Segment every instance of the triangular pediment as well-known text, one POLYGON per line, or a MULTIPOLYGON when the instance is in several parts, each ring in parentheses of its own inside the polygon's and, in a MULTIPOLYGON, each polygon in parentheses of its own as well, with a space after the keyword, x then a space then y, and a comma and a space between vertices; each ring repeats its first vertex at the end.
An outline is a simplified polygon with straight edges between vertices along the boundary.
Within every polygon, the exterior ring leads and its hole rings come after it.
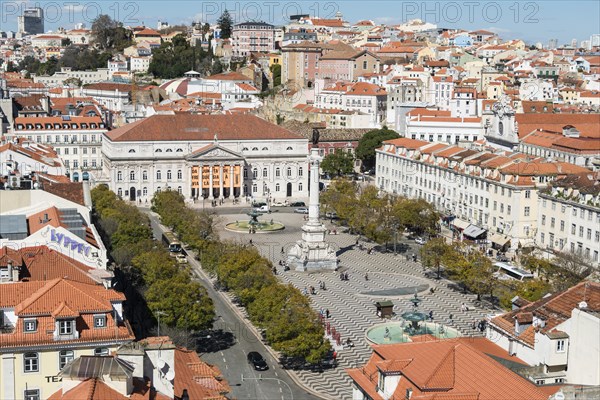
POLYGON ((210 144, 195 151, 185 158, 190 161, 196 160, 207 161, 237 160, 242 160, 245 158, 240 154, 217 144, 210 144))

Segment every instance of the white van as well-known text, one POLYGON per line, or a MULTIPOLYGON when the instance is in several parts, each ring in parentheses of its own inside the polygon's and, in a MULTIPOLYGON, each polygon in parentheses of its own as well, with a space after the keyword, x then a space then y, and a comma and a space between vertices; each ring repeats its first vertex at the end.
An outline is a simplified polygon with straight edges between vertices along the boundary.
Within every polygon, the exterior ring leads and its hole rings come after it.
POLYGON ((268 205, 264 205, 256 208, 254 209, 259 212, 270 213, 270 207, 268 205))

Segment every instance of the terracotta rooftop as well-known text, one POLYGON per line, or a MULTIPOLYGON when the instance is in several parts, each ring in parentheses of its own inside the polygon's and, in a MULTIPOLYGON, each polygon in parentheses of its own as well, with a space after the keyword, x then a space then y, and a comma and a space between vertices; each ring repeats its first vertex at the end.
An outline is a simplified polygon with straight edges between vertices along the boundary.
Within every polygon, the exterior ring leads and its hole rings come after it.
POLYGON ((128 341, 133 340, 134 336, 129 325, 122 322, 115 322, 114 317, 112 302, 123 302, 126 296, 111 289, 106 289, 100 285, 91 285, 62 278, 45 281, 19 282, 3 284, 0 293, 0 308, 14 309, 15 314, 18 318, 14 330, 10 332, 0 334, 0 347, 7 348, 50 344, 57 342, 53 335, 53 330, 46 327, 55 327, 53 315, 59 315, 63 312, 67 312, 70 316, 78 315, 75 322, 80 335, 78 339, 64 340, 65 343, 77 342, 128 341), (36 332, 24 332, 24 317, 36 317, 39 328, 36 332), (107 329, 94 329, 94 314, 104 313, 107 318, 106 325, 107 329))
POLYGON ((570 318, 572 310, 577 307, 584 299, 587 304, 587 310, 595 312, 600 312, 600 283, 585 281, 565 291, 545 297, 535 302, 526 305, 519 309, 514 310, 491 319, 490 324, 498 328, 516 339, 525 343, 533 348, 535 344, 534 326, 532 324, 527 335, 519 334, 515 330, 515 325, 514 320, 523 319, 522 314, 530 314, 534 317, 544 321, 544 326, 539 328, 539 331, 546 334, 570 318))
POLYGON ((156 115, 124 126, 106 133, 107 137, 112 141, 204 141, 213 140, 216 134, 219 140, 257 140, 261 139, 272 140, 299 139, 298 135, 255 116, 238 114, 232 115, 210 115, 178 114, 176 115, 156 115))
POLYGON ((493 359, 490 355, 504 354, 504 358, 509 358, 503 350, 490 350, 497 345, 491 343, 479 344, 486 339, 461 338, 457 339, 417 342, 392 345, 373 346, 373 354, 365 367, 346 370, 354 382, 372 399, 383 399, 375 389, 381 371, 400 375, 399 382, 393 394, 394 398, 404 398, 408 389, 412 390, 412 399, 427 400, 498 400, 547 399, 548 395, 539 390, 533 383, 514 373, 493 359))
POLYGON ((600 139, 600 114, 566 113, 538 114, 528 113, 526 114, 516 114, 515 116, 519 129, 520 136, 524 136, 537 129, 556 132, 562 132, 563 127, 567 125, 573 125, 580 131, 580 137, 588 137, 600 139))
POLYGON ((45 181, 42 186, 43 190, 81 205, 85 205, 84 196, 84 190, 82 182, 56 183, 48 181, 45 181))
POLYGON ((253 81, 250 78, 238 72, 230 71, 232 72, 228 72, 212 75, 205 78, 205 79, 210 80, 233 81, 253 81))

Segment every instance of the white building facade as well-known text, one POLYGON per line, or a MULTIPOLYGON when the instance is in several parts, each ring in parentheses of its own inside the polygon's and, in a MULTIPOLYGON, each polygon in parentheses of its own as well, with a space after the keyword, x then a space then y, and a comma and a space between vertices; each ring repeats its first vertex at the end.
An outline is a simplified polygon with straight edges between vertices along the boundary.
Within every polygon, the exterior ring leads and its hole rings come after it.
POLYGON ((189 200, 202 199, 230 199, 243 197, 266 200, 304 198, 308 197, 308 140, 257 117, 246 115, 201 115, 181 114, 177 115, 156 115, 107 133, 103 140, 104 167, 108 185, 117 194, 131 201, 143 202, 150 201, 154 194, 162 190, 176 190, 189 200))

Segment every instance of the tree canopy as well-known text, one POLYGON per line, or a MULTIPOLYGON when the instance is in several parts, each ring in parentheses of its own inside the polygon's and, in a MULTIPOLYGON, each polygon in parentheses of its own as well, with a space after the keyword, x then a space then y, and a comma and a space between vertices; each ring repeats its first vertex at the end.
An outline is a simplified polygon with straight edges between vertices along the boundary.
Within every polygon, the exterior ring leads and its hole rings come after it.
POLYGON ((174 37, 171 42, 163 42, 159 48, 154 50, 152 59, 150 63, 148 72, 159 78, 167 79, 178 78, 183 76, 185 72, 194 69, 203 74, 210 73, 212 66, 212 56, 198 45, 194 47, 191 46, 184 35, 179 34, 174 37))
POLYGON ((124 28, 121 22, 114 20, 108 15, 102 14, 97 17, 92 23, 91 29, 92 43, 94 46, 103 51, 111 51, 120 52, 125 48, 132 44, 132 32, 124 28))
POLYGON ((362 161, 363 169, 367 170, 375 167, 375 150, 381 146, 383 141, 398 138, 400 137, 398 133, 393 130, 383 127, 385 128, 369 131, 359 141, 356 151, 356 157, 362 161))
POLYGON ((328 174, 332 176, 340 176, 352 173, 354 169, 354 158, 351 153, 349 153, 341 149, 337 149, 332 153, 326 155, 320 165, 323 172, 328 174))

